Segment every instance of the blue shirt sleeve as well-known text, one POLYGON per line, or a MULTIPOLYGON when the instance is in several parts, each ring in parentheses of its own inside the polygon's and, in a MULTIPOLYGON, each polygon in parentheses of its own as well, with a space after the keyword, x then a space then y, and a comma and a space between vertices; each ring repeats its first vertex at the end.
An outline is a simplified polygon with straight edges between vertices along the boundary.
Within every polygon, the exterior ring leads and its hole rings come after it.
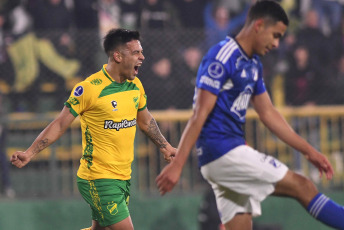
POLYGON ((221 62, 214 59, 207 59, 203 60, 199 68, 198 76, 197 77, 196 84, 197 88, 201 88, 211 92, 212 93, 216 95, 220 93, 222 86, 228 76, 228 71, 225 66, 221 62))

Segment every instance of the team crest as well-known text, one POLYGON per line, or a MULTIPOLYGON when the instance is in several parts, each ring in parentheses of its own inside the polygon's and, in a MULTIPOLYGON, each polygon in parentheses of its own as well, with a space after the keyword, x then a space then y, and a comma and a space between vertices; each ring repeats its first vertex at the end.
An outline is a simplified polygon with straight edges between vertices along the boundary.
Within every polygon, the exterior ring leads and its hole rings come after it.
POLYGON ((118 212, 117 205, 118 207, 117 203, 111 203, 113 204, 109 204, 107 207, 108 210, 111 215, 116 215, 118 212))
POLYGON ((117 102, 115 101, 111 101, 111 103, 114 109, 111 111, 117 111, 118 110, 117 107, 117 102))

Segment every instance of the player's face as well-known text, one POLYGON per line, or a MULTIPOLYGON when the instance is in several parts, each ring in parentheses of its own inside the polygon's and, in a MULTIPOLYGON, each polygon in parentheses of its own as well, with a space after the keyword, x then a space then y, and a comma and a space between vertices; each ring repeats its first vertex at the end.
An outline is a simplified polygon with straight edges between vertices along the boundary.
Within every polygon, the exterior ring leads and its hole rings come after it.
POLYGON ((287 26, 280 21, 278 23, 272 24, 262 22, 262 26, 258 29, 256 40, 254 48, 254 52, 259 55, 263 56, 273 49, 278 48, 280 41, 280 39, 284 34, 287 28, 287 26))
POLYGON ((133 80, 138 73, 138 70, 142 63, 145 58, 143 55, 143 50, 140 41, 136 40, 131 40, 133 41, 127 42, 125 47, 121 52, 123 58, 121 64, 121 75, 125 78, 129 80, 133 80))

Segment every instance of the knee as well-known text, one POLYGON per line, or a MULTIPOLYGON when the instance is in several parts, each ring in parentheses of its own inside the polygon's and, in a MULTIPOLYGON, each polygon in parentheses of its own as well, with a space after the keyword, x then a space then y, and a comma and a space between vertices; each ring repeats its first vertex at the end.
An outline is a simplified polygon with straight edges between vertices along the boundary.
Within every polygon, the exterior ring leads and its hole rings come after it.
POLYGON ((288 171, 288 172, 284 178, 279 182, 277 184, 275 188, 275 192, 272 194, 279 196, 285 196, 292 197, 298 200, 302 205, 307 206, 308 204, 318 192, 317 188, 316 187, 312 181, 304 176, 303 176, 292 171, 288 171))
POLYGON ((294 173, 293 177, 295 193, 295 198, 299 200, 304 206, 307 206, 309 202, 313 199, 314 196, 318 194, 318 190, 312 181, 304 176, 294 173))
POLYGON ((317 192, 317 189, 313 182, 309 179, 304 176, 300 175, 295 173, 295 181, 297 184, 297 188, 299 188, 300 192, 306 193, 313 192, 317 192))

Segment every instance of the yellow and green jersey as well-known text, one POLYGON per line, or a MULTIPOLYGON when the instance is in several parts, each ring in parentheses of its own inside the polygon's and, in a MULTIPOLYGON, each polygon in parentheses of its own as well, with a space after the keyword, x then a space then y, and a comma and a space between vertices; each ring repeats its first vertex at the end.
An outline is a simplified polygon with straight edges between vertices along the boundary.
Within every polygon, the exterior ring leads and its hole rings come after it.
POLYGON ((103 179, 107 178, 114 179, 127 180, 131 178, 131 164, 134 158, 134 141, 136 130, 136 126, 137 112, 146 109, 146 97, 144 89, 140 81, 137 77, 131 81, 128 80, 123 83, 114 82, 107 72, 104 65, 102 69, 76 85, 65 105, 69 108, 71 113, 76 117, 80 114, 80 119, 82 134, 82 141, 83 153, 77 175, 81 178, 86 180, 103 179))

